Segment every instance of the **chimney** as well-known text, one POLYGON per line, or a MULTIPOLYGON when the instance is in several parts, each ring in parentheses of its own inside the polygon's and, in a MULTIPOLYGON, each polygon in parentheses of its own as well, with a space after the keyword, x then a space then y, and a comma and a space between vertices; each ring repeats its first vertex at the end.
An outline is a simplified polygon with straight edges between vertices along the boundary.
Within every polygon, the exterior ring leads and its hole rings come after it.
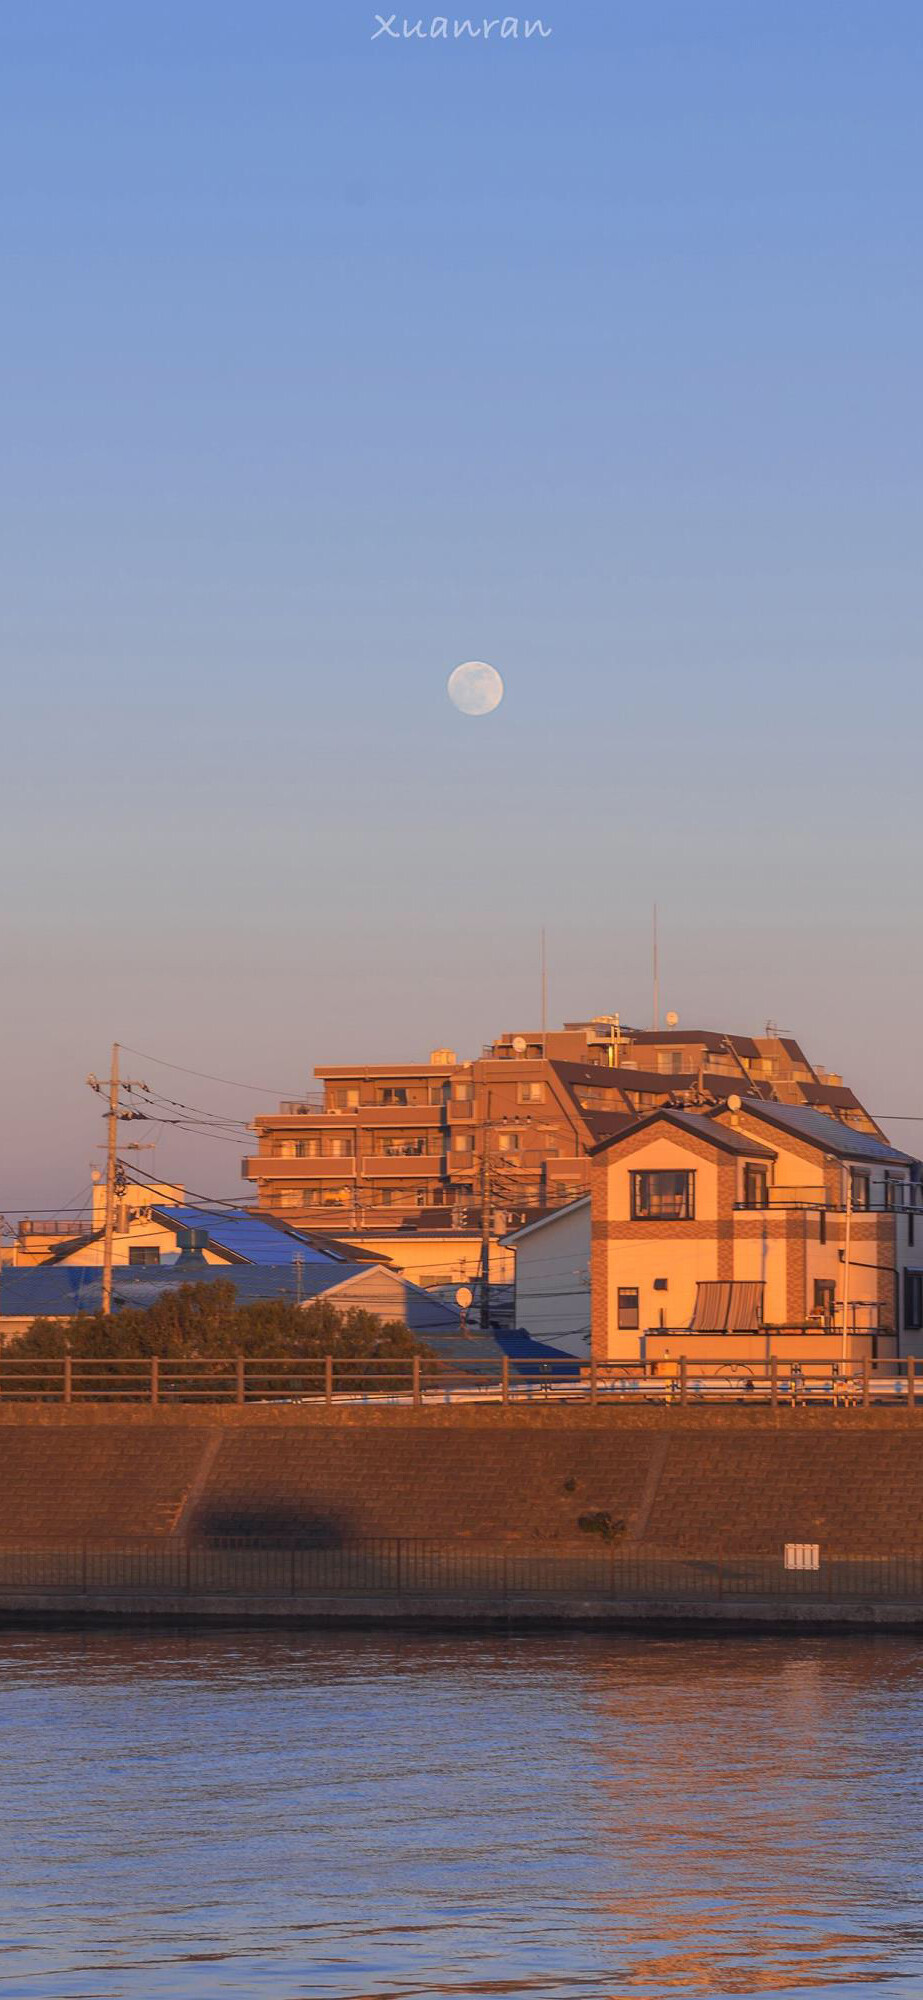
POLYGON ((208 1242, 208 1230, 203 1228, 186 1228, 182 1227, 177 1229, 177 1240, 179 1247, 179 1254, 175 1268, 184 1268, 199 1269, 205 1266, 204 1249, 208 1242))

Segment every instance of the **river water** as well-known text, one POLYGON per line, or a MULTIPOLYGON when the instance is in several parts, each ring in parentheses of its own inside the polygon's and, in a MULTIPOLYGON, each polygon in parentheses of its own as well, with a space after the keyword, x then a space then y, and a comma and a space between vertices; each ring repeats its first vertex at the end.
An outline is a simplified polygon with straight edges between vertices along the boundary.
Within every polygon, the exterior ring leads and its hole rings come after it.
POLYGON ((230 1995, 281 2000, 402 1996, 528 1995, 533 2000, 635 1995, 923 1993, 923 1648, 902 1639, 417 1638, 413 1636, 62 1634, 0 1635, 0 2000, 19 1995, 191 2000, 230 1995))

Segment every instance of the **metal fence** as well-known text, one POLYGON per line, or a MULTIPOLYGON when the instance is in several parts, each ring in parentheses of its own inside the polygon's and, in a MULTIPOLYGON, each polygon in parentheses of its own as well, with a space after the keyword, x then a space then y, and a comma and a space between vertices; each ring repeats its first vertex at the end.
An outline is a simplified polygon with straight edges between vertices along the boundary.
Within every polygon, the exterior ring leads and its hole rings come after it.
POLYGON ((128 1600, 236 1598, 247 1603, 261 1599, 309 1600, 375 1598, 437 1604, 445 1600, 506 1607, 523 1600, 612 1606, 655 1604, 689 1606, 752 1601, 919 1605, 923 1617, 923 1557, 830 1557, 815 1570, 787 1570, 781 1555, 712 1559, 664 1557, 601 1547, 550 1552, 476 1547, 424 1540, 395 1538, 322 1546, 193 1545, 181 1542, 117 1543, 84 1542, 61 1548, 0 1547, 0 1610, 23 1597, 128 1600))
POLYGON ((505 1403, 575 1401, 609 1405, 628 1402, 854 1406, 917 1404, 923 1390, 914 1359, 835 1361, 824 1355, 792 1357, 769 1354, 756 1362, 730 1358, 719 1351, 707 1358, 618 1362, 595 1362, 425 1357, 186 1357, 88 1358, 75 1355, 40 1359, 0 1353, 0 1402, 188 1404, 351 1403, 423 1404, 435 1401, 498 1401, 505 1403))

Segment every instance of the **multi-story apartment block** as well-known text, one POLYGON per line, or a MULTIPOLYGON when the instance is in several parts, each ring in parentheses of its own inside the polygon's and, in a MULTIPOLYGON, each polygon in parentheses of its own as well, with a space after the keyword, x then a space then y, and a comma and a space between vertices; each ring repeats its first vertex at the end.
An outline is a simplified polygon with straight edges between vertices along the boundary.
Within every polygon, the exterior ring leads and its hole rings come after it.
POLYGON ((613 1016, 566 1024, 562 1031, 505 1034, 470 1061, 442 1048, 420 1063, 317 1066, 321 1091, 254 1120, 258 1149, 242 1163, 244 1177, 257 1182, 259 1207, 304 1227, 471 1226, 486 1200, 495 1229, 503 1229, 535 1212, 570 1202, 588 1190, 590 1150, 647 1111, 670 1104, 685 1108, 722 1104, 732 1092, 827 1110, 857 1129, 875 1134, 879 1128, 841 1078, 811 1065, 796 1042, 771 1030, 756 1039, 713 1031, 633 1030, 613 1016))

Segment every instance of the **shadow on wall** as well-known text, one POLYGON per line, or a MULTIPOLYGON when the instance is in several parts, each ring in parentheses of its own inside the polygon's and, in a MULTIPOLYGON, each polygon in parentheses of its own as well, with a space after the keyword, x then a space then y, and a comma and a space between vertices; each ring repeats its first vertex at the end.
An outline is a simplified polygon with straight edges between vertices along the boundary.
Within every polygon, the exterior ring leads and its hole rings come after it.
POLYGON ((192 1522, 191 1537, 196 1542, 212 1546, 232 1542, 273 1548, 294 1546, 319 1549, 337 1549, 360 1538, 352 1517, 346 1512, 325 1511, 268 1499, 259 1504, 246 1501, 210 1504, 198 1510, 192 1522))

